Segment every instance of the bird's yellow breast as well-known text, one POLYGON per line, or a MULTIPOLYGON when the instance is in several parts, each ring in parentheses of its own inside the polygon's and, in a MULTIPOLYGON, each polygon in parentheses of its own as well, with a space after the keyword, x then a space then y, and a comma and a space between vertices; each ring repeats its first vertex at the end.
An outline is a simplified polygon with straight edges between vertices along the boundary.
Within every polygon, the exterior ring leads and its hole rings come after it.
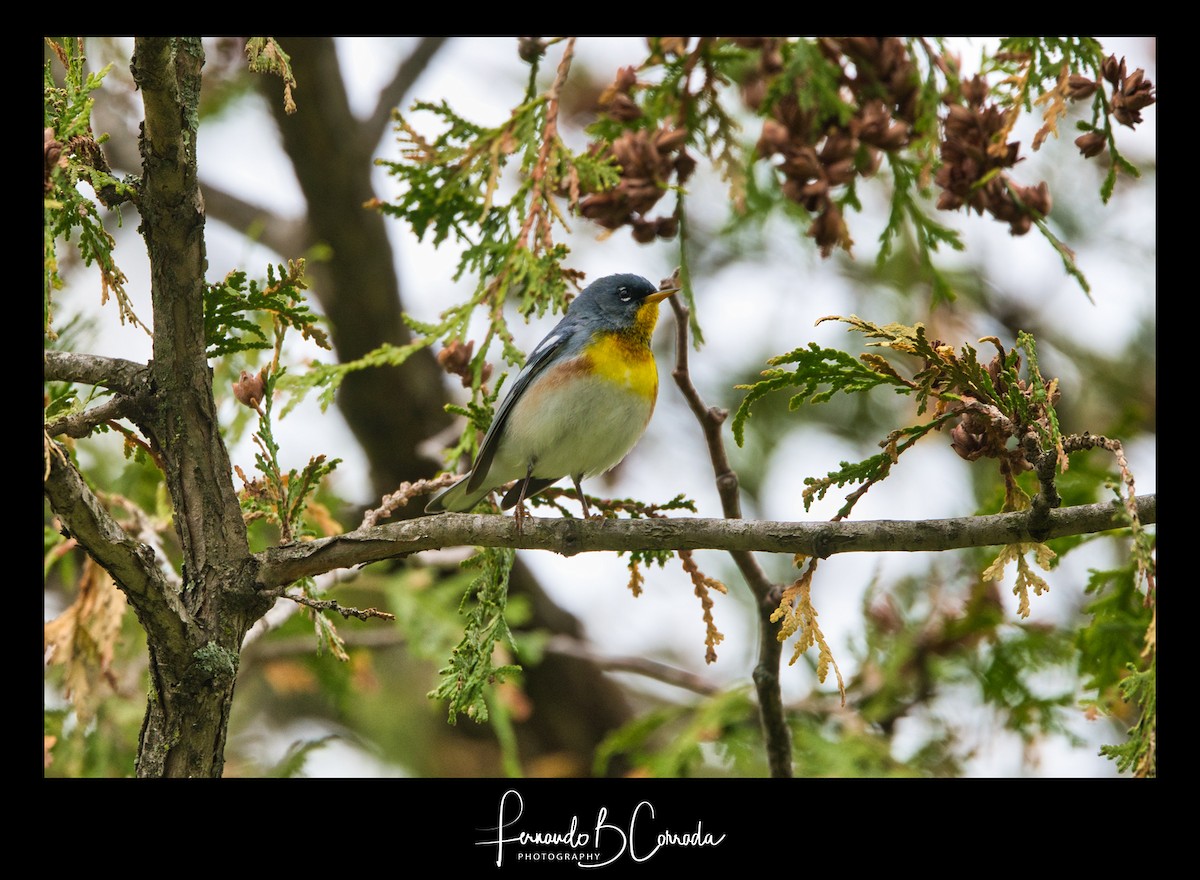
POLYGON ((658 303, 647 303, 640 308, 633 324, 627 329, 616 331, 605 331, 597 334, 585 350, 595 374, 644 398, 653 401, 657 394, 658 380, 656 364, 650 347, 650 341, 658 316, 658 303))

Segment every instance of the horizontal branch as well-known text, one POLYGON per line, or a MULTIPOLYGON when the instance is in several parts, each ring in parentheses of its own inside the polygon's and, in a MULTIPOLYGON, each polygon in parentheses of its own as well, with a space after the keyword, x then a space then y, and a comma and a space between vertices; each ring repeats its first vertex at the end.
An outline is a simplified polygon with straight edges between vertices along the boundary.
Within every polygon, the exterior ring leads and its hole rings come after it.
POLYGON ((62 351, 46 350, 44 354, 44 380, 75 382, 93 385, 136 396, 149 391, 151 384, 151 371, 147 365, 123 359, 62 351))
MULTIPOLYGON (((936 551, 1037 541, 1028 530, 1028 511, 927 521, 790 522, 681 518, 579 520, 526 517, 520 534, 512 516, 448 513, 358 530, 334 537, 269 549, 260 554, 259 587, 270 588, 338 568, 351 567, 431 549, 467 545, 549 550, 567 556, 583 552, 608 551, 704 549, 798 553, 825 558, 835 553, 936 551)), ((1040 540, 1098 532, 1123 526, 1124 509, 1106 502, 1051 511, 1049 527, 1040 540)), ((1138 512, 1143 525, 1156 523, 1156 494, 1138 497, 1138 512)))
POLYGON ((97 425, 125 417, 131 406, 130 398, 121 396, 111 398, 91 409, 62 418, 45 426, 46 433, 53 438, 62 433, 74 438, 86 437, 97 425))

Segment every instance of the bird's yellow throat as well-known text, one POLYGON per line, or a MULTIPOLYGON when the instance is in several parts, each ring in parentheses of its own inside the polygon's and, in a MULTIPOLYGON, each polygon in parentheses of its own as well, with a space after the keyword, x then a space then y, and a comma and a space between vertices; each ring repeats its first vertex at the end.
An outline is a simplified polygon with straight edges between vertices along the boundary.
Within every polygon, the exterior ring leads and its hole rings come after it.
POLYGON ((627 329, 598 333, 586 350, 596 374, 641 396, 652 399, 656 397, 658 380, 656 366, 650 346, 651 337, 659 316, 659 306, 657 302, 643 304, 639 309, 634 321, 627 329))

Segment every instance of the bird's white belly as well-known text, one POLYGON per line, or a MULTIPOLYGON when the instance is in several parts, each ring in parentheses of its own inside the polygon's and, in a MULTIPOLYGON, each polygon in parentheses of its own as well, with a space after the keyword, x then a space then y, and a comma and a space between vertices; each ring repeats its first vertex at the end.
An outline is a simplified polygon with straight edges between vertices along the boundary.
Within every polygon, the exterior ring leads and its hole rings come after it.
POLYGON ((527 394, 509 414, 504 441, 498 450, 490 472, 506 480, 526 477, 529 462, 533 462, 533 476, 548 479, 570 476, 593 476, 611 469, 625 457, 645 431, 654 407, 654 400, 598 376, 576 377, 564 386, 548 383, 535 394, 527 394))

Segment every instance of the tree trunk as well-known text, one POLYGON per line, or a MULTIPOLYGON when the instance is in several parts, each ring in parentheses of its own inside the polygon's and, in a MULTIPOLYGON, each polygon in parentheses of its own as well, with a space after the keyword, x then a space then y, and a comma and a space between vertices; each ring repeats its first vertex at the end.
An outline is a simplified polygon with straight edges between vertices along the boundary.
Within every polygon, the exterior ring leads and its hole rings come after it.
POLYGON ((211 373, 206 360, 203 302, 205 279, 204 209, 196 174, 198 106, 204 53, 199 38, 138 38, 131 67, 146 106, 141 145, 143 172, 138 204, 150 262, 154 333, 150 399, 142 398, 137 420, 162 462, 183 557, 182 588, 176 596, 163 596, 170 608, 138 608, 149 640, 151 693, 139 741, 138 776, 220 776, 241 641, 249 624, 270 606, 254 593, 255 566, 250 556, 246 530, 232 482, 229 457, 218 428, 211 373), (183 639, 164 643, 161 634, 164 612, 176 614, 183 624, 183 639))

